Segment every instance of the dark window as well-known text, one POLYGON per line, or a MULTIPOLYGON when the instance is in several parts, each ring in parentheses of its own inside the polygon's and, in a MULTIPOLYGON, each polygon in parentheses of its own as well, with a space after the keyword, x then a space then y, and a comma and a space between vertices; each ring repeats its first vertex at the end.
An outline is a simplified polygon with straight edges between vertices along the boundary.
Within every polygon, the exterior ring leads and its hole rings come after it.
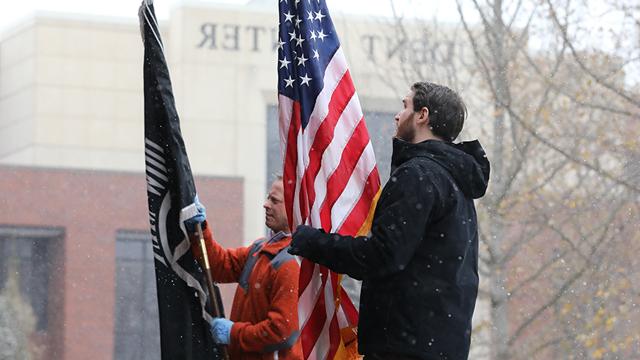
MULTIPOLYGON (((365 119, 374 150, 382 184, 384 184, 389 176, 392 145, 392 140, 395 130, 395 125, 393 119, 395 113, 364 111, 365 119)), ((283 164, 280 144, 278 111, 277 106, 267 106, 267 181, 266 188, 269 189, 274 174, 281 174, 283 164)))
POLYGON ((10 227, 0 227, 0 259, 4 259, 0 263, 0 294, 11 290, 7 288, 9 281, 16 281, 21 297, 25 303, 29 305, 35 317, 36 322, 34 330, 47 330, 48 321, 49 282, 51 277, 53 248, 62 237, 63 231, 58 229, 10 227))
POLYGON ((160 341, 155 272, 150 235, 146 233, 118 231, 116 242, 116 279, 115 344, 114 359, 160 359, 160 341))
POLYGON ((392 151, 392 139, 395 133, 395 124, 394 120, 395 113, 379 112, 369 112, 365 111, 365 118, 367 126, 376 158, 376 160, 382 184, 386 183, 389 177, 392 151))
POLYGON ((275 175, 283 175, 283 163, 281 146, 280 142, 278 110, 277 106, 267 106, 267 126, 266 130, 267 134, 267 161, 266 188, 267 192, 269 191, 271 184, 275 179, 275 175))

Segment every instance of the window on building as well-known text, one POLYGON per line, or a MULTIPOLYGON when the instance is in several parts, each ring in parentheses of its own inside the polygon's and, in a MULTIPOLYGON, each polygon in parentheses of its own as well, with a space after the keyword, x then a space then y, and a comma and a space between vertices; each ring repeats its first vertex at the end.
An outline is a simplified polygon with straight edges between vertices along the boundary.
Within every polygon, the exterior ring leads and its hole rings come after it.
MULTIPOLYGON (((8 305, 15 311, 25 311, 19 318, 24 319, 31 318, 30 312, 33 316, 33 331, 44 331, 48 329, 49 317, 49 285, 51 272, 55 269, 53 264, 55 260, 53 256, 54 248, 62 238, 63 233, 61 229, 17 227, 0 227, 0 280, 0 295, 19 303, 12 303, 8 305)), ((22 327, 29 324, 21 324, 22 327)))
POLYGON ((391 158, 392 150, 392 139, 395 133, 395 124, 394 120, 395 113, 381 112, 373 112, 365 111, 365 119, 374 151, 382 184, 385 184, 390 175, 391 158))
POLYGON ((267 148, 266 157, 267 155, 266 191, 268 192, 276 174, 282 175, 283 169, 283 163, 281 145, 280 143, 278 110, 277 106, 272 105, 267 107, 267 125, 266 132, 267 140, 266 144, 267 148))
MULTIPOLYGON (((366 111, 364 110, 365 118, 374 150, 382 184, 384 184, 389 176, 391 158, 392 140, 395 130, 394 120, 393 122, 394 113, 366 111)), ((280 145, 278 111, 277 106, 268 106, 267 111, 267 177, 267 181, 266 188, 269 188, 274 174, 278 174, 282 172, 282 167, 283 163, 280 145)))
POLYGON ((114 358, 119 360, 124 359, 160 359, 160 341, 155 272, 150 235, 146 233, 125 231, 118 231, 116 242, 116 290, 115 313, 115 345, 114 358))

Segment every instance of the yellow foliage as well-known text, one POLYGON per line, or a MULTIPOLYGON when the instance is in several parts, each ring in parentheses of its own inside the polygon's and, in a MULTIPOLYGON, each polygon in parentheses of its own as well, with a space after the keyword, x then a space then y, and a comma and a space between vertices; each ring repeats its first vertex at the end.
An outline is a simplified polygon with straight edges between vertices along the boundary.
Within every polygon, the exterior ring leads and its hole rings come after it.
POLYGON ((584 343, 585 347, 590 348, 594 346, 595 345, 595 341, 594 337, 589 337, 584 343))
POLYGON ((631 285, 630 281, 626 279, 622 279, 620 282, 620 288, 624 290, 628 289, 632 286, 631 285))
POLYGON ((624 348, 628 348, 634 341, 634 337, 630 335, 624 339, 624 348))
POLYGON ((578 153, 580 153, 580 157, 584 160, 592 160, 592 155, 591 151, 587 150, 583 150, 578 153))
POLYGON ((604 354, 606 353, 606 349, 601 347, 601 348, 596 349, 592 354, 592 357, 596 359, 600 359, 603 358, 604 354))
POLYGON ((601 325, 603 321, 603 317, 605 314, 605 310, 602 308, 600 308, 596 313, 593 318, 591 324, 593 328, 595 328, 601 325))
POLYGON ((549 109, 547 108, 543 108, 540 112, 540 116, 545 124, 549 124, 551 119, 551 113, 549 109))
POLYGON ((616 320, 616 317, 609 317, 606 321, 606 329, 607 331, 611 331, 613 328, 614 324, 616 320))
POLYGON ((573 305, 570 303, 566 303, 561 310, 561 314, 564 315, 568 314, 573 308, 573 305))

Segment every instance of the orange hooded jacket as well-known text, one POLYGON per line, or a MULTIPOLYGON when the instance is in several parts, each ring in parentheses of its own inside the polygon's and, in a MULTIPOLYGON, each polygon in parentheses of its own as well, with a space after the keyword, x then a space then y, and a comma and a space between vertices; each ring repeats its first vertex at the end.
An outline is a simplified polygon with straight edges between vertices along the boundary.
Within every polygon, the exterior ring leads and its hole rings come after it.
MULTIPOLYGON (((295 258, 286 251, 291 241, 291 235, 280 232, 268 240, 260 239, 250 246, 233 249, 225 249, 215 241, 209 227, 205 224, 203 232, 207 248, 212 277, 217 283, 238 283, 229 319, 234 322, 230 335, 229 354, 231 359, 261 360, 265 359, 295 360, 302 359, 302 350, 299 338, 298 315, 297 311, 299 266, 295 258)), ((197 258, 201 259, 201 252, 195 241, 192 249, 197 258)))

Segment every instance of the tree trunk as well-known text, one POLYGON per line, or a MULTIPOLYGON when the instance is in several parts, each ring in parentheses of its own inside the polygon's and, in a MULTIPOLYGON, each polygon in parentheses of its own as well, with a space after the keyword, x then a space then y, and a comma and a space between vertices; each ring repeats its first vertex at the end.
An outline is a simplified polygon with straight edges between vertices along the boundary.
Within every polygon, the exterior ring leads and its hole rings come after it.
POLYGON ((505 281, 504 243, 504 223, 500 210, 500 199, 504 198, 506 190, 507 177, 505 153, 505 105, 509 103, 509 86, 507 62, 504 45, 507 40, 505 26, 502 20, 502 0, 496 0, 493 4, 493 41, 490 47, 492 60, 495 65, 495 71, 493 75, 493 81, 495 88, 494 111, 494 134, 492 164, 493 179, 491 179, 493 187, 491 199, 491 227, 490 231, 491 237, 488 241, 492 244, 493 264, 491 284, 491 314, 493 326, 492 346, 493 358, 497 360, 510 360, 508 339, 509 335, 509 325, 507 302, 508 300, 505 281))

